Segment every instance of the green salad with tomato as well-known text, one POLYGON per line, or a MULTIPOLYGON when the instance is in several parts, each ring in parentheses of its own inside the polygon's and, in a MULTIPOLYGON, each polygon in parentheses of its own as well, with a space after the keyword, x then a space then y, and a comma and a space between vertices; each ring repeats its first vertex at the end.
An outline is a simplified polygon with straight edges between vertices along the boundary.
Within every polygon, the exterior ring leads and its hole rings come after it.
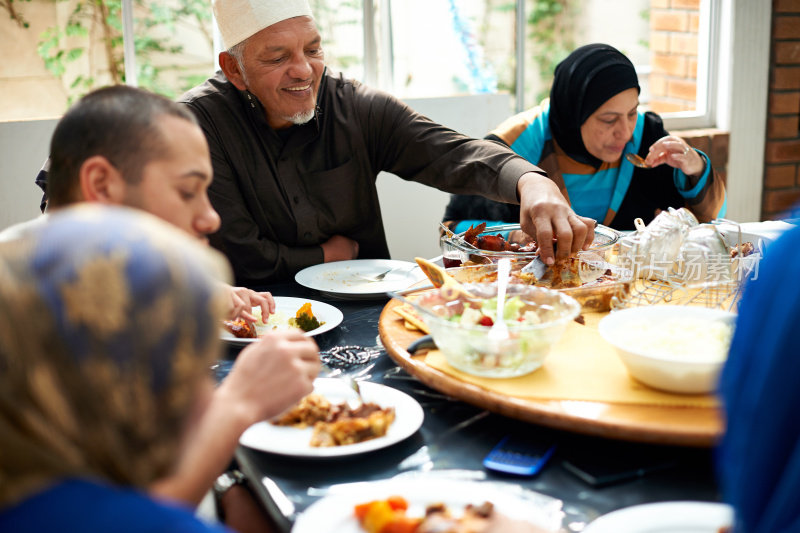
MULTIPOLYGON (((465 306, 462 312, 452 315, 449 320, 453 321, 465 326, 473 326, 477 325, 491 327, 494 323, 496 315, 497 303, 496 297, 483 300, 482 305, 478 308, 465 306)), ((529 305, 524 303, 518 296, 514 296, 505 301, 503 312, 503 318, 507 325, 518 325, 522 324, 529 325, 540 324, 542 320, 537 312, 531 309, 529 305)))

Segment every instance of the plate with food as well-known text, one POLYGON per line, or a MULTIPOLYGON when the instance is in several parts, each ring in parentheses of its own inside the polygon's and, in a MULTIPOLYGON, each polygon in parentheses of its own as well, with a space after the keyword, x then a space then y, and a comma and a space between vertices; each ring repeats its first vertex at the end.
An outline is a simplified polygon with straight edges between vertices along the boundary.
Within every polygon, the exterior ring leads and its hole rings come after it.
POLYGON ((345 379, 336 378, 317 378, 314 383, 314 390, 298 404, 276 419, 260 422, 247 429, 240 438, 240 444, 254 449, 286 456, 320 458, 353 455, 384 448, 403 440, 418 430, 424 419, 422 408, 417 401, 405 393, 384 385, 363 381, 359 382, 362 402, 352 402, 357 397, 345 379))
POLYGON ((319 264, 302 270, 296 274, 295 279, 298 284, 317 290, 330 297, 348 299, 365 299, 386 298, 386 293, 403 290, 426 277, 415 263, 404 261, 380 259, 363 259, 319 264))
POLYGON ((251 312, 258 320, 252 325, 242 320, 224 320, 221 335, 223 340, 236 344, 245 344, 256 342, 262 335, 271 330, 279 330, 293 328, 298 328, 304 330, 306 336, 314 336, 331 330, 338 326, 343 320, 343 314, 338 308, 326 303, 302 298, 275 296, 276 312, 263 321, 260 307, 254 307, 251 312))
POLYGON ((730 527, 733 522, 733 513, 731 507, 724 503, 695 501, 672 501, 631 506, 601 516, 589 524, 582 532, 587 533, 718 533, 730 527))
POLYGON ((379 481, 347 484, 314 503, 296 519, 292 533, 373 533, 380 531, 483 531, 487 523, 491 523, 495 531, 510 530, 531 533, 557 532, 561 522, 561 501, 543 495, 533 494, 528 497, 517 487, 505 484, 438 478, 433 475, 407 478, 401 477, 379 481))

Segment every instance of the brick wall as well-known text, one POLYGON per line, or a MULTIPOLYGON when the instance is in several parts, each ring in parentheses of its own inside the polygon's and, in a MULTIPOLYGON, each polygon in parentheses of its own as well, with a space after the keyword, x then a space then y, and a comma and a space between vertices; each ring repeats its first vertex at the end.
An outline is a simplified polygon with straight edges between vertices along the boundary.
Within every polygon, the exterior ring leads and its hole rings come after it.
POLYGON ((800 0, 773 0, 773 10, 766 146, 765 153, 764 186, 762 201, 762 220, 800 216, 800 0))
MULTIPOLYGON (((767 130, 761 216, 761 220, 800 217, 800 0, 772 0, 772 28, 769 79, 767 130)), ((650 79, 651 101, 648 108, 661 113, 693 109, 695 105, 697 66, 697 38, 700 0, 651 0, 651 70, 650 79)), ((671 132, 684 138, 692 145, 708 154, 715 169, 725 179, 727 168, 729 133, 711 129, 671 132)))
MULTIPOLYGON (((650 23, 650 36, 651 72, 649 76, 650 100, 646 107, 660 114, 670 112, 693 110, 696 106, 699 20, 700 0, 651 0, 650 23)), ((728 154, 729 136, 728 132, 716 129, 702 129, 670 132, 683 138, 691 145, 707 154, 711 161, 713 167, 722 178, 726 181, 728 154)))
POLYGON ((651 72, 649 77, 650 97, 649 108, 659 114, 663 113, 693 110, 696 106, 698 38, 700 0, 651 0, 650 21, 650 54, 651 72))
POLYGON ((704 152, 709 157, 712 167, 721 178, 723 182, 727 182, 727 166, 729 154, 729 132, 717 129, 699 129, 697 130, 686 130, 669 132, 681 137, 686 140, 688 144, 704 152))

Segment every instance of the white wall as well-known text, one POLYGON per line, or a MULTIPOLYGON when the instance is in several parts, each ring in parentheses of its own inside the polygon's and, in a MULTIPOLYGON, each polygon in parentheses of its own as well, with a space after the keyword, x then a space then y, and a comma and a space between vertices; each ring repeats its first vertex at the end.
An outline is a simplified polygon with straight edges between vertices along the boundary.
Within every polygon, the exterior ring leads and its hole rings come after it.
POLYGON ((0 160, 4 162, 0 167, 0 229, 35 217, 40 214, 39 205, 41 198, 41 191, 34 183, 34 179, 48 155, 50 138, 58 119, 48 119, 17 122, 0 122, 0 160))
MULTIPOLYGON (((449 199, 449 194, 414 182, 407 182, 392 174, 380 173, 377 182, 383 220, 392 259, 411 260, 416 256, 430 258, 440 254, 438 235, 438 227, 449 199)), ((481 138, 511 114, 511 100, 509 94, 486 94, 444 98, 406 99, 406 103, 418 112, 437 122, 469 136, 481 138)))

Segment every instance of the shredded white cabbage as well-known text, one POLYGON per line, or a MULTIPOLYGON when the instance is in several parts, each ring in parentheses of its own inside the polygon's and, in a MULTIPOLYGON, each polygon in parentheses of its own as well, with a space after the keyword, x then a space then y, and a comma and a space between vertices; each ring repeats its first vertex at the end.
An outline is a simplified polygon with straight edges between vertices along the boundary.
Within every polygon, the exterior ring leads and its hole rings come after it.
POLYGON ((272 313, 264 324, 260 308, 255 308, 252 313, 256 319, 255 326, 256 324, 257 331, 262 332, 274 329, 288 329, 289 327, 288 321, 289 317, 284 311, 276 311, 273 315, 272 313))

